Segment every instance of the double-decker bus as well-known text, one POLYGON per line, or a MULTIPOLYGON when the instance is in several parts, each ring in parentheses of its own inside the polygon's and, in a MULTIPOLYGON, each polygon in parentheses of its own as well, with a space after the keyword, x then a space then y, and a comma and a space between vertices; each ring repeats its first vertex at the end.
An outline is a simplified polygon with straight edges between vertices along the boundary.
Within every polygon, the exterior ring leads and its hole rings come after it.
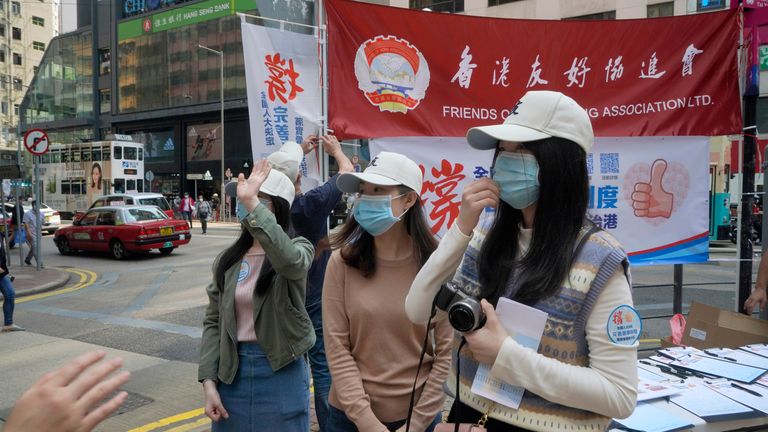
POLYGON ((97 197, 108 194, 144 191, 144 153, 143 144, 125 140, 67 144, 52 144, 49 152, 41 157, 41 179, 43 183, 43 201, 65 215, 71 215, 78 211, 85 211, 97 197))

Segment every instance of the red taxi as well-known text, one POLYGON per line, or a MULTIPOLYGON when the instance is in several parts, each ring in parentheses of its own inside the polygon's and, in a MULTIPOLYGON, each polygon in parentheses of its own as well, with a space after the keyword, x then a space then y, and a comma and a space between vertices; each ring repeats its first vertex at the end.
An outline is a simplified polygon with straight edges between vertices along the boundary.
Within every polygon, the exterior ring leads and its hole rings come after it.
POLYGON ((170 219, 165 213, 155 206, 131 206, 129 207, 103 207, 91 209, 70 226, 64 227, 56 231, 54 240, 61 254, 68 255, 79 250, 108 251, 116 259, 124 259, 130 252, 147 251, 158 248, 162 255, 169 255, 174 248, 189 243, 191 235, 187 221, 170 219))

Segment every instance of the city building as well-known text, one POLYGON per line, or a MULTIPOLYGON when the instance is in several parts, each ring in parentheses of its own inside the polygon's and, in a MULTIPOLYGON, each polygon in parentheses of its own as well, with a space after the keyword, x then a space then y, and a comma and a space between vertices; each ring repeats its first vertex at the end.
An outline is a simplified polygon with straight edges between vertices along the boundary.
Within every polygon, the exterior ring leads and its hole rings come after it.
MULTIPOLYGON (((109 134, 124 134, 145 144, 145 170, 152 173, 145 189, 172 196, 197 188, 208 197, 219 190, 222 176, 220 159, 213 159, 192 150, 201 137, 215 137, 215 145, 220 145, 220 61, 223 57, 225 122, 224 153, 225 170, 234 175, 252 166, 246 94, 245 73, 238 12, 311 24, 315 18, 315 1, 231 0, 99 0, 78 2, 78 29, 52 40, 22 105, 22 129, 37 127, 47 130, 52 142, 63 144, 104 139, 109 134), (223 52, 222 58, 210 50, 223 52)), ((425 0, 384 0, 371 2, 396 6, 486 16, 549 19, 600 19, 639 18, 685 14, 729 7, 728 1, 678 0, 673 1, 619 0, 568 1, 564 0, 454 0, 429 2, 425 0)), ((367 149, 364 144, 360 151, 366 157, 367 149)))
POLYGON ((17 148, 16 138, 19 119, 19 106, 51 39, 58 34, 59 24, 59 0, 47 1, 0 0, 0 148, 17 148))

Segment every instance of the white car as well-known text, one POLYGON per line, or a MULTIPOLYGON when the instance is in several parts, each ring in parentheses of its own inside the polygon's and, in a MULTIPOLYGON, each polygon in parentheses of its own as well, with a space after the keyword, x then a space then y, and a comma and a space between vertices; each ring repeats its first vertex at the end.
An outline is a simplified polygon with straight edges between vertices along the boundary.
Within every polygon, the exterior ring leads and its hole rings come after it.
MULTIPOLYGON (((44 221, 42 227, 42 232, 44 233, 53 234, 61 225, 60 213, 51 208, 45 204, 41 204, 41 211, 44 217, 44 221)), ((9 217, 15 212, 15 204, 11 203, 5 203, 5 210, 9 217)), ((32 209, 31 204, 24 203, 22 207, 24 213, 25 212, 32 209)), ((22 214, 23 219, 23 212, 22 214)))

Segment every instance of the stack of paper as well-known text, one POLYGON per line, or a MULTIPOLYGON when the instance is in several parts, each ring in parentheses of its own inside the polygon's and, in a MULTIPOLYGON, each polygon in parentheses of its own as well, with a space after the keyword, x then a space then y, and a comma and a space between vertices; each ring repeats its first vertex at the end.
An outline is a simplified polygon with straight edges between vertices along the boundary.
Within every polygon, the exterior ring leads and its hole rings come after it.
POLYGON ((740 349, 758 355, 765 357, 768 357, 768 344, 753 344, 751 345, 747 345, 743 347, 740 347, 740 349))
POLYGON ((691 384, 688 391, 680 393, 671 397, 671 401, 677 405, 708 422, 746 418, 761 416, 762 414, 727 397, 717 392, 702 385, 691 384))
POLYGON ((685 419, 675 416, 664 410, 646 403, 639 403, 630 417, 619 420, 614 418, 614 421, 626 429, 635 431, 658 432, 667 432, 690 428, 694 425, 685 419))
POLYGON ((689 370, 700 372, 708 375, 725 378, 736 381, 748 383, 752 383, 765 373, 766 369, 743 365, 730 361, 721 360, 706 356, 698 355, 691 355, 669 363, 670 365, 677 366, 689 370))

